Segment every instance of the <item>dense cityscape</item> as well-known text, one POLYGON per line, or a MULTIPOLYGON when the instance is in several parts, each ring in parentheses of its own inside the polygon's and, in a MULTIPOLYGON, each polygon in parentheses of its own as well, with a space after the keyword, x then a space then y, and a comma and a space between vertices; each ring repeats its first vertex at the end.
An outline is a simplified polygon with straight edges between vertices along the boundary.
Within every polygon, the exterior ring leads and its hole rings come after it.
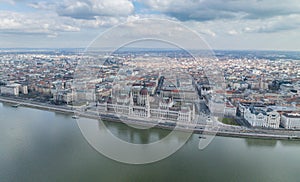
POLYGON ((158 181, 187 182, 191 181, 294 182, 299 182, 300 143, 300 3, 296 0, 183 0, 0 0, 0 182, 44 182, 101 181, 105 182, 158 181))
POLYGON ((77 107, 106 114, 115 114, 125 116, 129 118, 142 118, 150 120, 163 120, 170 123, 200 123, 204 120, 197 120, 195 116, 204 113, 220 113, 224 115, 219 121, 227 125, 240 125, 247 128, 286 129, 300 129, 300 64, 299 57, 293 53, 267 52, 255 53, 255 57, 251 52, 216 51, 216 61, 212 62, 209 58, 193 57, 182 51, 155 51, 120 52, 108 56, 104 53, 97 55, 86 55, 81 52, 71 51, 37 51, 33 52, 27 51, 2 51, 0 55, 0 92, 2 97, 14 99, 19 99, 44 103, 51 105, 69 108, 77 107), (218 68, 223 75, 219 78, 224 81, 223 97, 217 99, 213 96, 219 90, 214 90, 214 84, 210 83, 206 71, 218 68), (86 60, 90 62, 84 69, 88 69, 92 76, 82 89, 78 80, 82 80, 84 76, 79 74, 82 69, 78 65, 86 60))

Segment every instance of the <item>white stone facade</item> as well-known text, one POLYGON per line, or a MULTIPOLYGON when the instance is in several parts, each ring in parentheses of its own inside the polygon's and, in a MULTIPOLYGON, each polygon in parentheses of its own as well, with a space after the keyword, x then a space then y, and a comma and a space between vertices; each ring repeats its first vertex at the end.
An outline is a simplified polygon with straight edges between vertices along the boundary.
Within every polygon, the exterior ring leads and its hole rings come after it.
POLYGON ((283 114, 282 115, 281 120, 281 124, 284 128, 289 129, 300 129, 300 114, 298 113, 285 113, 283 114))
POLYGON ((146 94, 142 94, 138 93, 135 102, 134 99, 134 95, 132 92, 126 97, 123 95, 117 96, 114 101, 101 103, 97 103, 97 106, 100 113, 110 113, 129 117, 142 118, 154 119, 160 121, 169 121, 190 123, 194 121, 195 117, 195 105, 193 104, 182 106, 178 109, 173 109, 173 102, 170 98, 168 103, 162 100, 155 103, 154 98, 146 94))
POLYGON ((279 128, 280 122, 280 115, 278 112, 274 111, 266 112, 262 110, 258 110, 247 108, 244 112, 244 118, 251 126, 256 127, 275 128, 279 128))
POLYGON ((10 84, 12 85, 1 86, 0 89, 1 94, 7 94, 17 96, 19 95, 19 92, 20 84, 10 84))

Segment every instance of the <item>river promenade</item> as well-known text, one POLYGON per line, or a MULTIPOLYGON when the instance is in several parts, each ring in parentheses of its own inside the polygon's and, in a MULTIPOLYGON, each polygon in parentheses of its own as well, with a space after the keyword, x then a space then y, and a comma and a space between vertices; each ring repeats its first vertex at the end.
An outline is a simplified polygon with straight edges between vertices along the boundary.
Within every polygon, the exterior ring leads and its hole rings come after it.
POLYGON ((113 115, 104 115, 99 116, 99 113, 91 111, 82 112, 78 112, 71 106, 60 106, 51 104, 16 98, 6 97, 0 96, 0 102, 12 104, 12 106, 16 105, 51 111, 56 112, 60 112, 68 114, 76 114, 83 117, 94 119, 101 119, 106 121, 115 122, 121 122, 129 124, 139 125, 144 126, 153 126, 159 128, 171 130, 175 129, 183 131, 192 132, 205 135, 213 135, 231 137, 255 138, 272 139, 287 139, 300 140, 300 130, 273 129, 251 128, 241 126, 235 126, 219 123, 216 125, 212 126, 208 124, 207 125, 201 124, 182 124, 178 126, 170 125, 162 123, 155 124, 145 121, 136 119, 128 118, 124 118, 120 119, 113 115))

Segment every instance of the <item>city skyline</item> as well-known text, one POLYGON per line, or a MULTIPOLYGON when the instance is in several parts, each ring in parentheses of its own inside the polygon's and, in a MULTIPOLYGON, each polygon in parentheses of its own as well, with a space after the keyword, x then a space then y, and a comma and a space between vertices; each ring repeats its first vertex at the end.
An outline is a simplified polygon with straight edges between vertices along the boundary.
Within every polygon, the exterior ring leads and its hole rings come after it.
POLYGON ((0 38, 1 48, 78 48, 87 47, 98 35, 111 28, 125 22, 147 18, 159 18, 166 19, 178 22, 196 32, 209 44, 212 49, 235 50, 284 50, 299 51, 300 44, 298 40, 300 36, 300 5, 294 0, 289 0, 288 2, 260 1, 222 1, 224 0, 210 1, 205 0, 199 1, 185 1, 185 2, 174 0, 162 1, 152 0, 148 1, 132 0, 106 1, 102 0, 62 1, 37 1, 31 0, 27 1, 7 0, 2 0, 0 10, 0 38))

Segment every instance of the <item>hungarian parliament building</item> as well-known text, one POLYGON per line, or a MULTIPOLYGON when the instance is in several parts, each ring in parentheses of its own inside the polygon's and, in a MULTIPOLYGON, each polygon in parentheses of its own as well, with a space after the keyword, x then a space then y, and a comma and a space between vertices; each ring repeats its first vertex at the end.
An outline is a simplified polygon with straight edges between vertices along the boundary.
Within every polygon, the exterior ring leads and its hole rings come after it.
MULTIPOLYGON (((96 103, 99 113, 106 114, 113 114, 121 116, 125 116, 129 118, 143 119, 148 120, 154 120, 162 122, 166 121, 177 122, 191 123, 195 122, 196 110, 195 103, 191 102, 186 102, 182 99, 175 98, 175 99, 171 96, 168 97, 164 94, 160 94, 160 96, 152 96, 149 92, 146 87, 132 87, 127 93, 116 91, 111 98, 110 96, 106 101, 96 103)), ((177 93, 178 96, 182 93, 177 93)), ((196 98, 196 93, 194 94, 196 98)))

